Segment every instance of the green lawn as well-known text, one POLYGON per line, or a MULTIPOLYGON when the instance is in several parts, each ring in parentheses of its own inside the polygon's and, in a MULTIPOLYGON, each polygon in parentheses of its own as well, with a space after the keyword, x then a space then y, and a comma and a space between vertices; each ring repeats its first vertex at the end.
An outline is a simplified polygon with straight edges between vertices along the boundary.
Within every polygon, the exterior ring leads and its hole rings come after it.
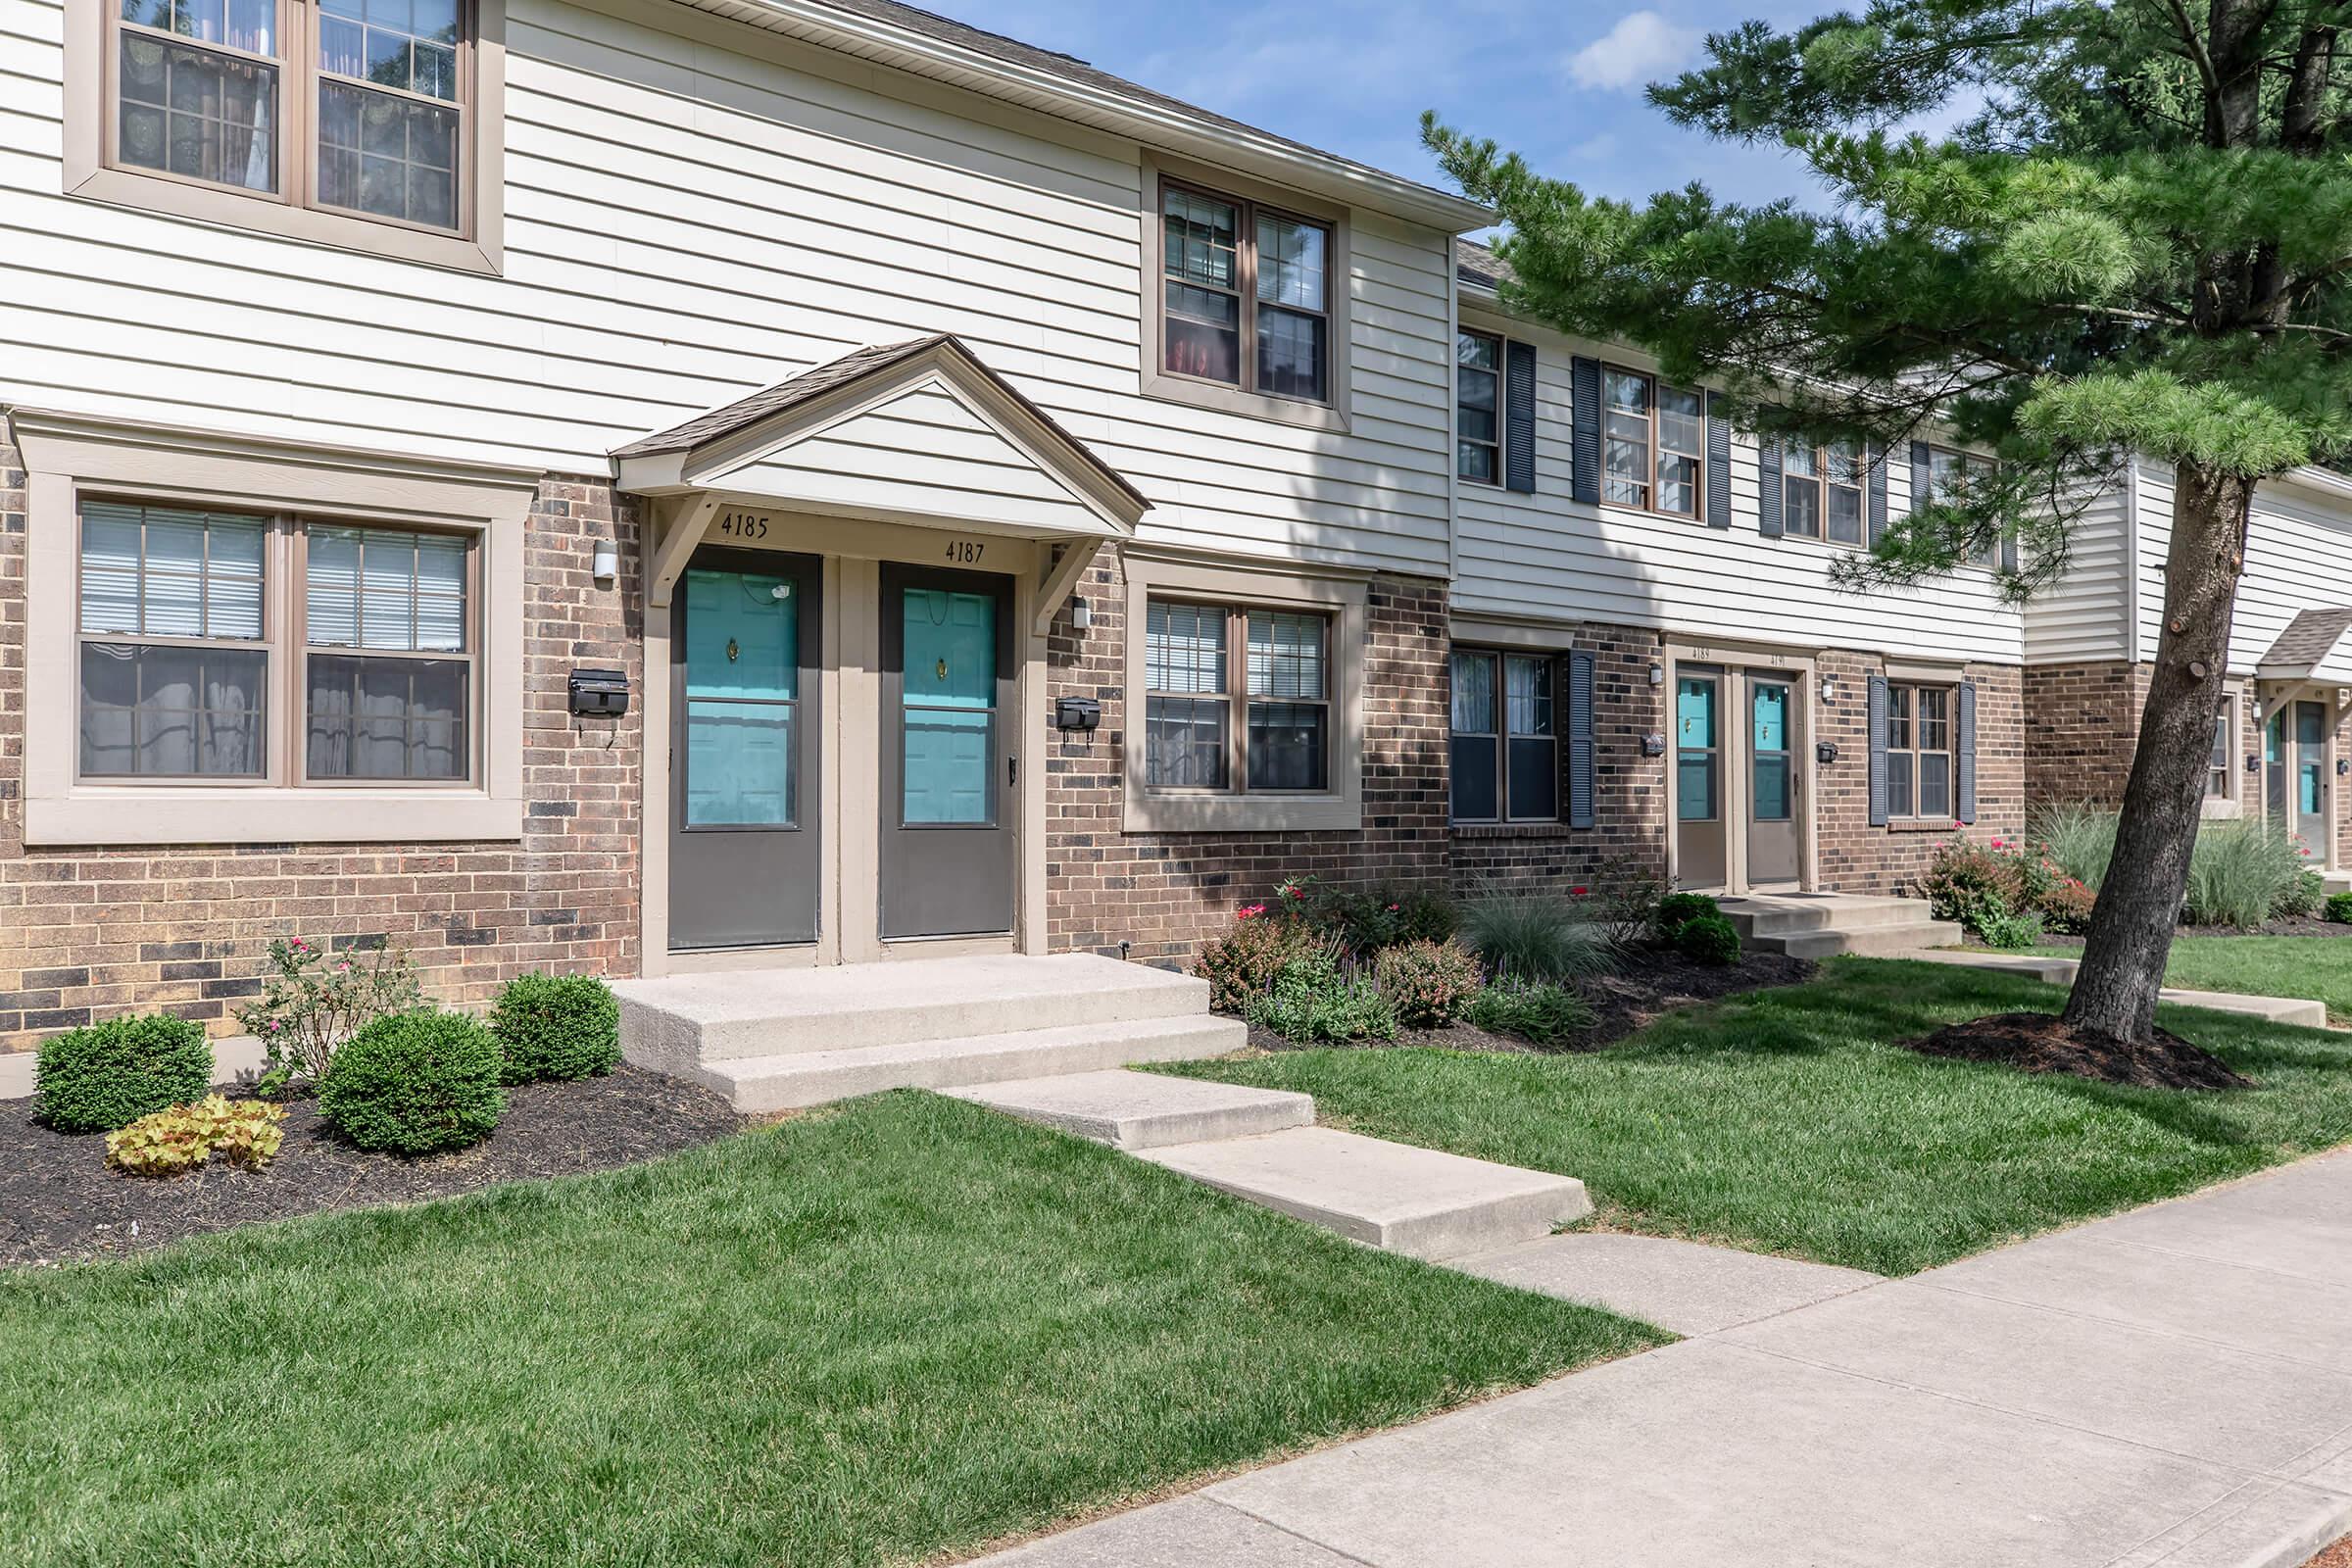
POLYGON ((1322 1113, 1365 1133, 1584 1178, 1608 1224, 1658 1235, 1693 1236, 1886 1273, 1908 1273, 2034 1232, 2173 1195, 2352 1138, 2352 1039, 2199 1010, 2167 1008, 2164 1020, 2258 1080, 2259 1088, 2218 1095, 2131 1090, 1925 1057, 1892 1044, 1963 1018, 2000 1010, 2055 1009, 2064 994, 2034 981, 1939 965, 1838 958, 1817 981, 1673 1014, 1609 1049, 1583 1056, 1466 1054, 1427 1050, 1322 1050, 1183 1065, 1164 1070, 1313 1093, 1322 1113))
MULTIPOLYGON (((2321 1001, 2334 1023, 2352 1025, 2352 938, 2197 935, 2182 935, 2175 939, 2167 974, 2168 984, 2181 988, 2321 1001)), ((2037 947, 2029 952, 2080 958, 2081 948, 2037 947)))
POLYGON ((1354 1247, 1115 1152, 1012 1123, 952 1101, 909 1093, 872 1099, 646 1166, 561 1182, 520 1184, 451 1201, 253 1227, 129 1260, 0 1276, 0 1563, 253 1568, 267 1565, 898 1564, 961 1549, 1209 1472, 1530 1382, 1665 1338, 1625 1320, 1354 1247))

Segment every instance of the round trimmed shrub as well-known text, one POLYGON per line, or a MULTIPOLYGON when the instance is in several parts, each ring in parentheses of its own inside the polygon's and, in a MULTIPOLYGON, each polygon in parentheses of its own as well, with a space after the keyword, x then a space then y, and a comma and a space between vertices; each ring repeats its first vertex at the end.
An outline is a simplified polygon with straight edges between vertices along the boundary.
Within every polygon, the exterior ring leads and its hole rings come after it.
POLYGON ((112 1132, 169 1106, 201 1100, 210 1089, 215 1066, 214 1052, 200 1024, 166 1015, 120 1016, 58 1036, 40 1046, 35 1068, 36 1114, 42 1122, 61 1133, 112 1132))
POLYGON ((1659 940, 1669 945, 1677 945, 1683 930, 1690 922, 1702 917, 1720 917, 1720 906, 1715 899, 1708 895, 1690 893, 1672 893, 1659 900, 1654 919, 1659 940))
POLYGON ((1436 1028, 1450 1024, 1481 987, 1484 979, 1476 958, 1457 942, 1450 939, 1442 943, 1426 940, 1408 942, 1382 950, 1374 960, 1374 975, 1379 992, 1389 1000, 1400 1024, 1412 1028, 1436 1028))
POLYGON ((323 1118, 359 1149, 412 1155, 428 1154, 469 1146, 491 1133, 505 1105, 500 1080, 502 1057, 497 1041, 479 1021, 460 1013, 419 1010, 379 1017, 336 1051, 318 1084, 318 1106, 323 1118))
POLYGON ((1676 938, 1676 947, 1683 956, 1698 963, 1726 966, 1737 963, 1740 957, 1741 944, 1736 926, 1719 914, 1698 916, 1684 922, 1676 938))
POLYGON ((617 1003, 606 981, 596 976, 529 973, 513 980, 497 995, 488 1024, 503 1054, 502 1083, 512 1085, 543 1080, 570 1081, 609 1073, 620 1060, 617 1003))

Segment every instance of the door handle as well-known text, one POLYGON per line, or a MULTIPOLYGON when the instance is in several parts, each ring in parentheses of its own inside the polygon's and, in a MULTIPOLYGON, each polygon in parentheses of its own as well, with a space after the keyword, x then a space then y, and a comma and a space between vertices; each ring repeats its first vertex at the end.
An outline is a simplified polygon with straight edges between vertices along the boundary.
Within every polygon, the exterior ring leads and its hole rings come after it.
POLYGON ((1017 786, 1018 764, 1017 756, 1007 755, 1007 787, 1017 786))

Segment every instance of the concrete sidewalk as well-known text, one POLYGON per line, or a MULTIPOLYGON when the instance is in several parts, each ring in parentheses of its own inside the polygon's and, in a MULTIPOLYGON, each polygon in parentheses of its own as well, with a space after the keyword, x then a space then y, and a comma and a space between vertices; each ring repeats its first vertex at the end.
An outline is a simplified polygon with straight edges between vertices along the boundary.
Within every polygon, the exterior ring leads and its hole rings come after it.
POLYGON ((986 1559, 992 1568, 2290 1568, 2352 1526, 2352 1152, 2344 1152, 1697 1338, 1411 1427, 1336 1447, 986 1559))

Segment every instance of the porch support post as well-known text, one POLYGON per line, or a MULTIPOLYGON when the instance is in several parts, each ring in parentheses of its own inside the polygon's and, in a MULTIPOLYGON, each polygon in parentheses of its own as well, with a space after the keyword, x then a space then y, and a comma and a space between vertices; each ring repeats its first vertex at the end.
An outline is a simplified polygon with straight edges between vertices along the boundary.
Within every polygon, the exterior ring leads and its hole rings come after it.
POLYGON ((652 564, 647 586, 647 603, 650 609, 662 609, 670 606, 673 589, 696 546, 701 542, 718 507, 718 501, 705 492, 656 503, 656 512, 664 524, 652 564))
POLYGON ((1098 540, 1082 539, 1052 547, 1047 566, 1034 608, 1032 631, 1041 638, 1049 633, 1054 616, 1069 597, 1076 583, 1091 564, 1098 551, 1098 540))

